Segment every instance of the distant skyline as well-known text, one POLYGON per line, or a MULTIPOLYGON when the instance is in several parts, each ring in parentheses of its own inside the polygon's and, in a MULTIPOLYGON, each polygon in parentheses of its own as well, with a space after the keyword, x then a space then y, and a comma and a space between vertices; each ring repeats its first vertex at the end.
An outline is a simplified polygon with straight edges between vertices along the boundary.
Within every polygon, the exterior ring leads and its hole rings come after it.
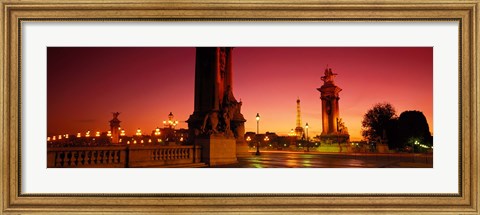
MULTIPOLYGON (((433 48, 429 47, 280 47, 276 48, 258 47, 238 47, 233 50, 233 91, 236 98, 243 101, 242 112, 246 120, 246 131, 256 131, 255 114, 260 113, 260 133, 275 132, 280 135, 285 135, 296 126, 296 98, 300 98, 301 102, 302 124, 309 123, 309 137, 321 134, 321 108, 320 93, 316 90, 324 83, 320 79, 327 65, 336 73, 335 84, 343 89, 340 93, 340 116, 348 128, 352 141, 361 139, 361 121, 365 113, 377 103, 388 102, 394 106, 398 115, 405 110, 418 110, 425 114, 431 133, 433 130, 433 48)), ((162 123, 172 111, 179 123, 178 128, 188 128, 186 121, 193 110, 195 62, 195 47, 111 47, 48 47, 47 52, 47 135, 84 133, 88 131, 106 131, 110 128, 108 122, 112 117, 112 112, 120 112, 121 125, 126 131, 127 135, 133 135, 138 127, 144 134, 148 134, 157 127, 163 127, 162 123)))

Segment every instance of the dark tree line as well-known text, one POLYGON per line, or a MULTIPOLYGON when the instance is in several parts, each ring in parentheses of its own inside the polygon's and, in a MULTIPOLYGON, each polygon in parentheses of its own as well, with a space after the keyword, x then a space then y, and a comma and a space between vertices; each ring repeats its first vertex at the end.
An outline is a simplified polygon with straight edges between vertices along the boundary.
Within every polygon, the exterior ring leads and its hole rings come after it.
POLYGON ((362 121, 362 134, 368 141, 387 140, 390 149, 404 150, 406 146, 413 147, 416 152, 426 151, 426 149, 419 144, 431 147, 433 144, 433 140, 426 118, 422 112, 414 110, 406 111, 402 112, 398 118, 394 107, 388 103, 380 103, 375 105, 372 109, 368 110, 362 121))

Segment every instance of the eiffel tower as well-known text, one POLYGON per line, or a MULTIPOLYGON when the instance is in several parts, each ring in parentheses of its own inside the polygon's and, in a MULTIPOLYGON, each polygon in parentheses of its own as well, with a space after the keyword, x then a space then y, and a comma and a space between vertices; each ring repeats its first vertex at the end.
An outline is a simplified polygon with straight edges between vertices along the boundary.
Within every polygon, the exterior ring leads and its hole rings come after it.
POLYGON ((295 133, 298 139, 302 138, 304 134, 304 130, 302 126, 301 117, 300 103, 300 99, 298 97, 297 100, 297 109, 296 124, 295 133))

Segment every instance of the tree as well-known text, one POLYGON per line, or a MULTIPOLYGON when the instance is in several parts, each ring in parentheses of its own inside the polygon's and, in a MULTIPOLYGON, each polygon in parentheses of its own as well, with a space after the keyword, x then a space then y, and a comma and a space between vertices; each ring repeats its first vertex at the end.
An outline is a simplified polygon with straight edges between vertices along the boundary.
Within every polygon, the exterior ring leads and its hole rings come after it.
POLYGON ((422 112, 418 111, 406 111, 401 113, 398 122, 398 129, 399 139, 400 143, 404 146, 415 146, 415 151, 419 152, 426 149, 424 147, 420 147, 420 144, 427 146, 432 146, 432 138, 426 118, 422 112), (416 141, 418 144, 414 144, 416 141))
POLYGON ((387 140, 389 148, 390 149, 399 149, 403 148, 403 144, 399 139, 398 119, 399 118, 393 118, 388 122, 386 130, 387 140))
POLYGON ((393 106, 389 103, 378 103, 373 106, 373 108, 367 111, 363 118, 362 123, 362 136, 366 139, 370 141, 374 140, 378 138, 382 138, 384 135, 388 135, 389 133, 393 134, 392 130, 394 130, 395 124, 396 118, 397 120, 396 112, 393 106))

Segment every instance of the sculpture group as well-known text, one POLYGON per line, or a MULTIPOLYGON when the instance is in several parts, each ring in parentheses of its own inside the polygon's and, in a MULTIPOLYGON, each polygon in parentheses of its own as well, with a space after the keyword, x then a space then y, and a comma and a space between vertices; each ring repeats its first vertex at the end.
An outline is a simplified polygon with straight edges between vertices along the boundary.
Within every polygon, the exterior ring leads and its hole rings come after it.
POLYGON ((243 116, 240 111, 242 103, 237 101, 233 96, 230 86, 227 86, 227 89, 220 105, 219 104, 220 110, 212 110, 204 116, 203 124, 198 132, 198 129, 195 133, 196 136, 202 135, 219 134, 223 134, 227 137, 243 138, 244 132, 244 124, 245 120, 242 121, 243 116), (233 128, 232 125, 232 120, 233 122, 233 128))

